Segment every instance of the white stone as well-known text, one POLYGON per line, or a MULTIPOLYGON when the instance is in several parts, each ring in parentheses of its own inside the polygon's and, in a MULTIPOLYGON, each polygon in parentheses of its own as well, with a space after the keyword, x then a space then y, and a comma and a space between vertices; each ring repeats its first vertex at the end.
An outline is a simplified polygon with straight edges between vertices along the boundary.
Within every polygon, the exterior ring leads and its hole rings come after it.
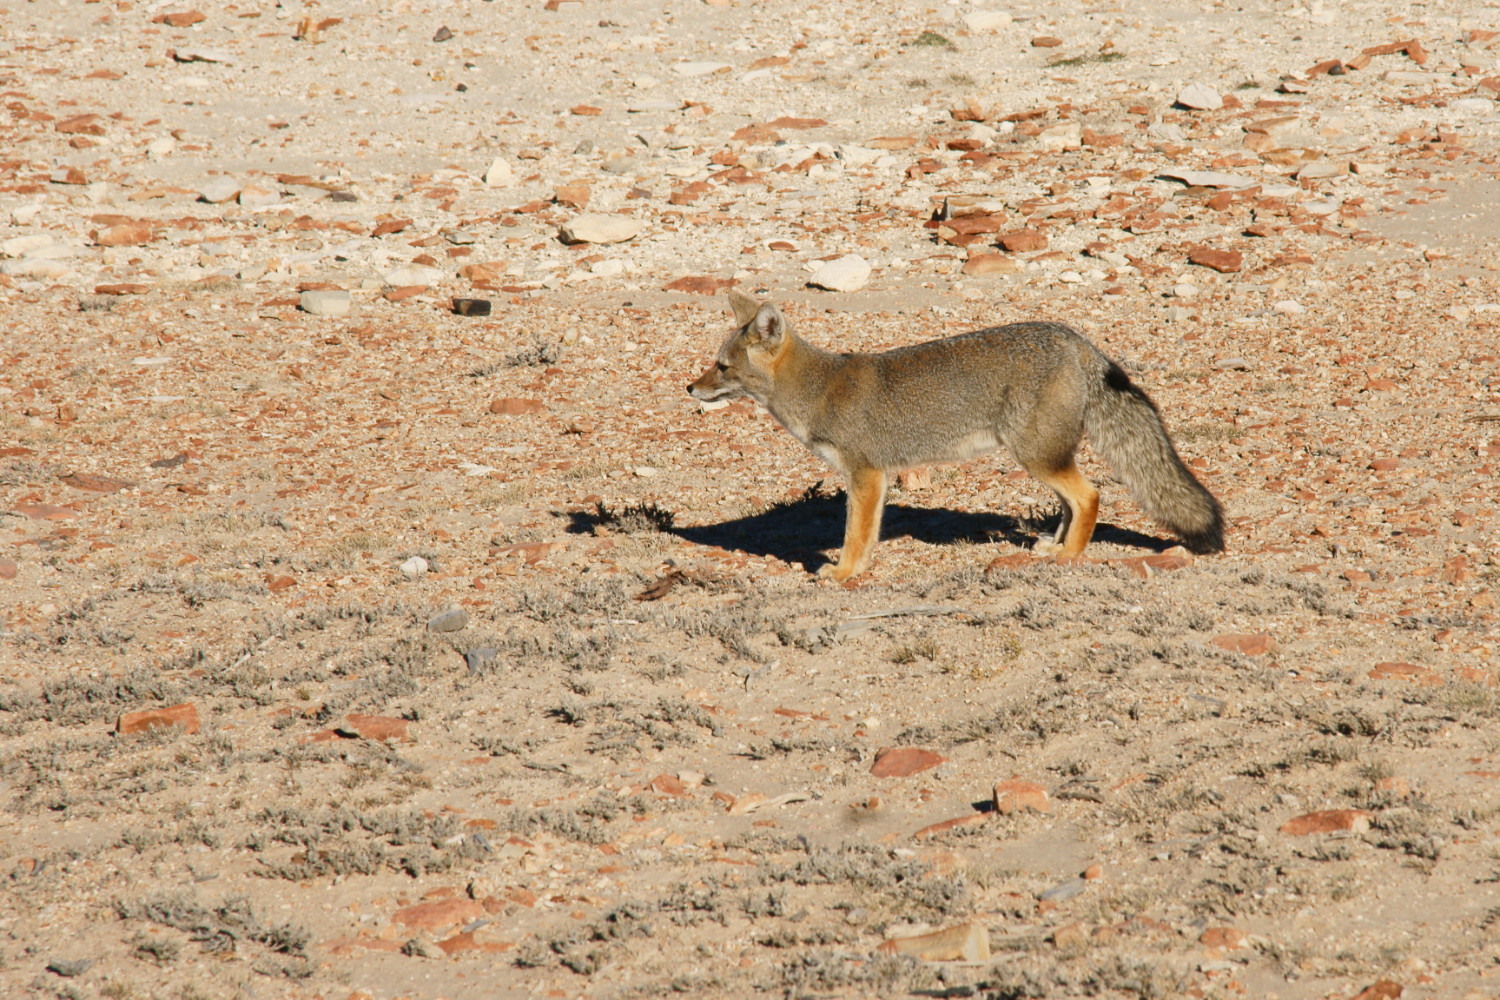
POLYGON ((278 191, 254 185, 247 185, 238 192, 238 203, 243 207, 254 210, 273 206, 280 202, 280 195, 278 191))
POLYGON ((341 289, 304 291, 300 294, 299 307, 310 315, 337 317, 348 315, 351 305, 351 297, 349 292, 341 289))
POLYGON ((408 265, 393 269, 382 276, 388 285, 398 287, 421 286, 429 286, 439 283, 445 276, 443 272, 435 268, 416 265, 408 265))
POLYGON ((1012 23, 1013 19, 1011 13, 1000 11, 976 11, 963 16, 962 20, 968 31, 974 34, 993 32, 1012 23))
POLYGON ((1050 127, 1041 131, 1036 138, 1038 148, 1044 151, 1057 151, 1081 148, 1081 124, 1076 121, 1068 121, 1050 127))
POLYGON ((1196 296, 1200 290, 1197 286, 1190 283, 1180 283, 1174 285, 1172 289, 1172 293, 1174 297, 1187 299, 1196 296))
POLYGON ((1170 142, 1180 143, 1185 142, 1187 138, 1186 134, 1177 124, 1158 122, 1148 126, 1147 133, 1149 138, 1170 142))
POLYGON ((11 215, 13 222, 17 225, 30 225, 43 210, 45 205, 38 203, 28 205, 20 206, 12 210, 11 215))
POLYGON ((408 578, 416 578, 428 572, 429 562, 420 556, 413 556, 399 564, 399 571, 408 578))
POLYGON ((581 243, 603 244, 625 242, 639 235, 643 227, 640 221, 623 216, 592 213, 584 213, 561 226, 560 234, 563 241, 570 244, 581 243))
POLYGON ((684 77, 698 77, 732 69, 729 63, 710 61, 690 61, 676 64, 673 68, 674 72, 684 77))
POLYGON ((1341 200, 1334 198, 1324 198, 1303 203, 1300 207, 1311 215, 1324 216, 1331 214, 1341 206, 1341 200))
POLYGON ((590 270, 594 275, 603 276, 616 276, 625 272, 625 266, 622 261, 613 259, 593 262, 590 266, 590 270))
POLYGON ((1294 175, 1298 180, 1327 178, 1346 175, 1349 171, 1349 165, 1347 161, 1324 159, 1319 159, 1304 163, 1294 175))
POLYGON ((146 147, 146 155, 153 160, 160 160, 171 154, 175 150, 176 140, 171 136, 162 136, 151 141, 146 147))
POLYGON ((511 185, 514 181, 513 169, 507 160, 497 156, 492 162, 483 177, 484 183, 490 188, 505 187, 511 185))
POLYGON ((1293 300, 1282 300, 1273 304, 1272 309, 1275 313, 1286 315, 1295 315, 1303 313, 1305 311, 1302 305, 1293 300))
POLYGON ((240 184, 232 178, 224 176, 220 176, 211 179, 198 189, 199 196, 202 201, 213 204, 223 203, 235 199, 240 192, 240 184))
POLYGON ((1449 106, 1452 110, 1464 114, 1474 114, 1479 115, 1490 114, 1496 110, 1496 102, 1485 98, 1470 97, 1455 101, 1449 106))
POLYGON ((65 243, 57 242, 50 242, 44 245, 26 251, 23 256, 28 259, 45 259, 54 260, 70 258, 78 255, 79 248, 65 243))
POLYGON ((0 243, 0 253, 7 257, 19 257, 31 254, 35 251, 53 244, 54 238, 47 234, 30 234, 11 238, 0 243))
POLYGON ((808 283, 827 290, 838 292, 854 292, 866 286, 871 273, 871 266, 862 256, 851 254, 823 263, 811 276, 808 283))
POLYGON ((0 273, 10 276, 55 279, 60 279, 70 272, 69 266, 61 261, 46 259, 29 258, 20 260, 7 260, 0 264, 0 273))
POLYGON ((1158 175, 1164 178, 1178 180, 1191 187, 1209 187, 1235 189, 1250 187, 1257 183, 1255 179, 1241 175, 1215 171, 1203 171, 1188 170, 1184 171, 1163 171, 1158 175))
POLYGON ((1221 109, 1223 105, 1222 97, 1216 90, 1204 84, 1195 81, 1184 87, 1177 95, 1177 103, 1187 108, 1194 110, 1212 111, 1221 109))

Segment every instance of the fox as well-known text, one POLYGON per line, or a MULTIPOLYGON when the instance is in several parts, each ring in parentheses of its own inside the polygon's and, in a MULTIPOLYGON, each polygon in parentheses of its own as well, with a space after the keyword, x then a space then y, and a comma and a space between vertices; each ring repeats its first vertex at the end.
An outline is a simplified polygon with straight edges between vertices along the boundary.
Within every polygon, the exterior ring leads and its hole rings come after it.
POLYGON ((777 305, 731 290, 729 300, 736 324, 703 374, 686 388, 692 397, 704 402, 749 397, 766 408, 778 422, 846 481, 847 510, 843 544, 837 560, 819 568, 819 575, 842 584, 870 568, 891 475, 913 467, 964 460, 1004 446, 1028 473, 1052 490, 1061 501, 1061 520, 1052 538, 1038 538, 1033 550, 1044 556, 1079 557, 1091 540, 1098 516, 1099 492, 1078 470, 1075 455, 1085 434, 1144 511, 1192 551, 1206 553, 1224 550, 1223 507, 1182 462, 1154 402, 1117 364, 1074 328, 1059 322, 1030 321, 983 329, 878 353, 837 353, 817 347, 796 334, 777 305))

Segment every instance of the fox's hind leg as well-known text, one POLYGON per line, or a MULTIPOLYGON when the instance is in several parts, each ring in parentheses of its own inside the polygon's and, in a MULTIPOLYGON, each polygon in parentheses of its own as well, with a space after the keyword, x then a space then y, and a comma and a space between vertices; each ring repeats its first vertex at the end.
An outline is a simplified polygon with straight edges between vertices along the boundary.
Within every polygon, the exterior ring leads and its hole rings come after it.
POLYGON ((1039 539, 1034 550, 1042 554, 1066 557, 1080 556, 1091 539, 1097 519, 1099 493, 1082 475, 1070 458, 1065 468, 1047 469, 1040 467, 1028 467, 1028 471, 1055 491, 1063 502, 1061 522, 1053 539, 1049 541, 1039 539))

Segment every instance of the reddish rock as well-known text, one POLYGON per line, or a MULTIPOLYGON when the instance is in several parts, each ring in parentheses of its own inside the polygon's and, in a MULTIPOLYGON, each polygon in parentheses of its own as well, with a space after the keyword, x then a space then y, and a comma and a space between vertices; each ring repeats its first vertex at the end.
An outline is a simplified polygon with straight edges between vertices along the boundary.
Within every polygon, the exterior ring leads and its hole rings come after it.
POLYGON ((1412 793, 1408 780, 1398 776, 1389 776, 1377 780, 1374 785, 1374 790, 1378 792, 1387 793, 1399 798, 1406 798, 1412 793))
POLYGON ((1030 565, 1038 559, 1029 552, 1017 552, 1009 555, 996 557, 987 565, 985 570, 986 574, 1003 570, 1024 568, 1030 565))
POLYGON ((687 276, 675 280, 663 286, 663 290, 668 291, 708 295, 717 295, 720 291, 738 284, 734 278, 716 278, 705 276, 687 276))
POLYGON ((55 132, 65 134, 103 136, 105 131, 101 117, 97 114, 82 114, 57 121, 54 125, 55 132))
POLYGON ((164 24, 174 28, 184 28, 206 20, 206 15, 196 10, 175 12, 159 14, 152 18, 152 23, 164 24))
POLYGON ((1159 572, 1167 572, 1190 568, 1193 564, 1193 559, 1187 555, 1163 553, 1159 555, 1144 557, 1142 562, 1147 566, 1159 572))
POLYGON ((413 220, 409 218, 399 218, 379 222, 371 233, 372 238, 400 232, 412 224, 413 220))
POLYGON ((96 244, 102 247, 133 246, 149 243, 153 238, 153 229, 150 221, 141 220, 113 225, 93 233, 93 238, 96 244))
POLYGON ((1265 655, 1276 650, 1278 646, 1274 639, 1267 633, 1257 633, 1253 634, 1227 634, 1215 637, 1210 640, 1212 645, 1225 650, 1253 657, 1265 655))
POLYGON ((962 273, 968 276, 983 276, 1016 273, 1020 270, 1020 266, 1013 260, 1000 254, 978 254, 969 258, 962 267, 962 273))
POLYGON ((390 302, 400 302, 418 296, 427 290, 429 286, 423 285, 411 285, 407 286, 401 286, 384 293, 383 298, 390 302))
POLYGON ((687 795, 687 789, 681 780, 674 776, 663 773, 654 778, 650 783, 650 788, 657 793, 674 797, 679 797, 687 795))
POLYGON ((15 578, 17 574, 17 564, 10 559, 0 558, 0 580, 10 580, 15 578))
POLYGON ((74 488, 90 492, 113 493, 132 488, 136 485, 133 482, 106 476, 88 473, 72 473, 67 475, 59 477, 59 481, 74 488))
POLYGON ((1225 950, 1233 950, 1243 947, 1247 941, 1247 936, 1245 932, 1236 928, 1224 926, 1208 927, 1199 937, 1199 942, 1207 947, 1225 950))
POLYGON ((27 517, 33 520, 61 520, 74 518, 78 516, 78 512, 72 508, 44 503, 22 504, 11 508, 12 513, 27 517))
POLYGON ((591 195, 591 188, 585 181, 576 181, 557 187, 553 199, 558 203, 581 210, 588 205, 591 195))
POLYGON ((1103 874, 1103 870, 1102 866, 1096 863, 1089 866, 1082 872, 1082 877, 1086 880, 1093 881, 1102 878, 1103 874))
POLYGON ((883 748, 877 752, 870 773, 877 777, 905 777, 933 768, 945 762, 948 758, 929 750, 910 747, 902 748, 883 748))
POLYGON ((158 727, 180 726, 186 733, 196 733, 199 729, 199 720, 196 708, 192 703, 185 703, 163 708, 146 710, 124 714, 119 717, 115 728, 117 733, 124 735, 139 734, 158 727))
POLYGON ((984 822, 987 817, 985 813, 972 813, 931 824, 918 830, 912 835, 914 839, 923 840, 951 830, 984 822))
POLYGON ((1063 43, 1061 39, 1053 36, 1037 36, 1032 39, 1030 43, 1032 47, 1043 48, 1049 48, 1061 46, 1063 43))
POLYGON ((1403 995, 1403 986, 1393 981, 1383 979, 1377 981, 1364 989, 1353 997, 1352 1000, 1397 1000, 1403 995))
POLYGON ((488 407, 488 413, 506 416, 522 415, 540 412, 545 408, 540 400, 525 398, 506 397, 493 400, 488 407))
POLYGON ((96 285, 94 289, 95 294, 116 296, 144 294, 150 291, 150 287, 146 285, 137 283, 112 283, 96 285))
POLYGON ((512 942, 501 940, 480 942, 475 939, 475 932, 461 932, 436 943, 436 947, 443 951, 447 955, 452 955, 468 951, 476 951, 489 953, 502 952, 515 947, 512 942))
MULTIPOLYGON (((1486 687, 1496 687, 1496 677, 1491 673, 1479 668, 1464 666, 1454 667, 1453 674, 1456 681, 1486 687)), ((3 565, 0 565, 0 575, 3 575, 3 565)))
POLYGON ((436 930, 464 924, 484 915, 485 909, 480 902, 462 897, 456 897, 417 904, 398 910, 392 916, 393 922, 412 929, 436 930))
POLYGON ((1206 267, 1221 273, 1229 273, 1241 271, 1243 264, 1243 255, 1238 251, 1228 251, 1199 247, 1190 251, 1188 255, 1189 262, 1197 265, 1206 267))
POLYGON ((1294 836, 1336 832, 1362 832, 1369 829, 1370 812, 1356 809, 1316 811, 1293 818, 1285 823, 1279 828, 1280 832, 1294 836))
POLYGON ((1441 675, 1430 669, 1406 662, 1382 662, 1376 664, 1368 673, 1369 679, 1382 680, 1388 679, 1413 681, 1423 686, 1437 686, 1443 683, 1441 675))
POLYGON ((1048 238, 1043 232, 1033 229, 1024 229, 999 236, 998 241, 999 245, 1008 252, 1015 253, 1045 250, 1048 246, 1048 238))
POLYGON ((878 946, 877 950, 882 953, 911 955, 926 961, 949 961, 984 962, 990 959, 990 946, 987 928, 981 923, 969 922, 941 930, 919 935, 889 939, 878 946))
POLYGON ((294 576, 287 574, 265 574, 265 585, 270 593, 279 593, 295 586, 297 582, 294 576))
POLYGON ((399 718, 367 715, 354 713, 346 716, 347 728, 361 737, 367 739, 377 741, 408 740, 408 720, 399 718))
POLYGON ((1028 810, 1038 812, 1046 812, 1050 810, 1050 803, 1047 791, 1043 786, 1034 783, 1016 779, 997 782, 992 793, 995 811, 1005 814, 1028 810))
POLYGON ((1390 458, 1376 459, 1371 462, 1369 467, 1372 471, 1385 472, 1396 471, 1400 465, 1399 460, 1390 458))

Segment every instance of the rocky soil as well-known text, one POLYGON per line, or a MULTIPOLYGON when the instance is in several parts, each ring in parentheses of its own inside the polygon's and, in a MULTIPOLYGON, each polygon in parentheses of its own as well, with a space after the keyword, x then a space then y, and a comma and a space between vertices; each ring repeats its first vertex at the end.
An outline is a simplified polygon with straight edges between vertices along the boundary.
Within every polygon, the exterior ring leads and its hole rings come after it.
POLYGON ((751 996, 1440 998, 1500 996, 1500 694, 1495 685, 1500 431, 1500 14, 1491 3, 1174 5, 570 0, 200 4, 61 0, 0 7, 0 852, 0 993, 41 998, 751 996), (1159 403, 1185 457, 1229 510, 1229 552, 1192 558, 1159 533, 1091 454, 1083 467, 1104 491, 1103 521, 1086 559, 1059 565, 1027 551, 1056 518, 1055 501, 1004 454, 902 476, 872 571, 845 589, 814 580, 842 537, 839 481, 751 403, 701 407, 684 393, 729 328, 728 287, 776 300, 803 335, 828 348, 871 351, 1025 318, 1069 321, 1118 358, 1159 403))

